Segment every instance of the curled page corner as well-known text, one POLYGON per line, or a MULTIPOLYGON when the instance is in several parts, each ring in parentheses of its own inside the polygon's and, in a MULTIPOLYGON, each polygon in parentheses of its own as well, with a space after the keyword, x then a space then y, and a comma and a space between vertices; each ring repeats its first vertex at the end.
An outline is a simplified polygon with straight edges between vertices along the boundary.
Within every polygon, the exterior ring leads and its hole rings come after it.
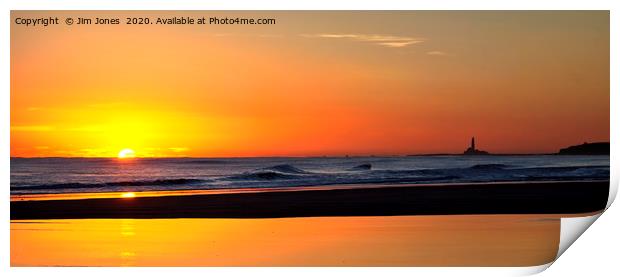
POLYGON ((561 218, 560 242, 557 255, 555 261, 590 227, 611 205, 614 201, 617 194, 618 185, 617 178, 611 177, 609 194, 606 209, 597 214, 580 217, 561 218))
POLYGON ((618 179, 613 176, 611 176, 610 186, 608 199, 607 204, 605 210, 609 208, 614 201, 616 197, 618 188, 618 179))
POLYGON ((594 223, 603 212, 597 214, 583 217, 562 218, 561 221, 560 240, 558 252, 556 259, 557 260, 576 240, 578 238, 594 223))
POLYGON ((514 272, 516 274, 512 276, 529 276, 537 274, 542 272, 549 268, 553 263, 554 262, 549 262, 549 263, 541 265, 536 266, 526 267, 514 272))

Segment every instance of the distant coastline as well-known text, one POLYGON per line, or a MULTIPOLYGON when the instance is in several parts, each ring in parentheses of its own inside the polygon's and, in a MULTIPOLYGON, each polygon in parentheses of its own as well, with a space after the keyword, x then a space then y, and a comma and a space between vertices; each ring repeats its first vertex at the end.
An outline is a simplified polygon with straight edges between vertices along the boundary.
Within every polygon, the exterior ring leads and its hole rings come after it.
POLYGON ((584 142, 583 144, 579 145, 570 146, 566 148, 561 149, 558 153, 560 155, 610 155, 610 142, 600 142, 590 143, 584 142))

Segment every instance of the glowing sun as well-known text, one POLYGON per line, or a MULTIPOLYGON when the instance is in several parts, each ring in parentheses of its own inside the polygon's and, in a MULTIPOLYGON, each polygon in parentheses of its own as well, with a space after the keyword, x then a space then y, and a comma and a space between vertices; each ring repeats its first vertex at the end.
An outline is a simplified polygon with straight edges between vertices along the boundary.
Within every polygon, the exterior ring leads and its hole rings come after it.
POLYGON ((127 149, 121 149, 123 150, 119 151, 118 156, 119 159, 132 158, 136 157, 135 156, 135 152, 131 149, 125 148, 127 149))
POLYGON ((123 198, 135 198, 136 196, 137 195, 133 192, 124 192, 126 193, 122 193, 121 196, 123 198))

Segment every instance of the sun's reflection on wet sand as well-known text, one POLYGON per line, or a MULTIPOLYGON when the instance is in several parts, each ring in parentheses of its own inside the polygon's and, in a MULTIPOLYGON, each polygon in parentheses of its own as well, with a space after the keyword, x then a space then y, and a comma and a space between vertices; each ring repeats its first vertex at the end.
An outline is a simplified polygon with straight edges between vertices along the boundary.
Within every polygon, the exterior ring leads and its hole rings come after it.
POLYGON ((120 225, 121 235, 124 237, 130 237, 135 235, 135 219, 119 219, 120 221, 120 225))
POLYGON ((119 255, 121 259, 121 266, 134 266, 135 262, 136 254, 131 242, 132 237, 136 235, 135 230, 135 219, 120 219, 120 228, 121 240, 125 240, 125 243, 123 243, 119 255))

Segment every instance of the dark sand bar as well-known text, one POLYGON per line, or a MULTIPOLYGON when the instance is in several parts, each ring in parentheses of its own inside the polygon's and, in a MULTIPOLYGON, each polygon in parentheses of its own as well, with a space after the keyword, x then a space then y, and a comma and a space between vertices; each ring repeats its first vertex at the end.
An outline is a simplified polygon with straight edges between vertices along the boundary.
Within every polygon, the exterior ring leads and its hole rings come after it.
POLYGON ((267 218, 336 216, 434 215, 493 214, 567 214, 596 212, 604 209, 608 200, 609 180, 604 181, 560 182, 495 183, 475 184, 427 185, 397 185, 389 187, 334 189, 262 192, 145 197, 66 200, 11 201, 11 220, 26 219, 146 218, 267 218))

